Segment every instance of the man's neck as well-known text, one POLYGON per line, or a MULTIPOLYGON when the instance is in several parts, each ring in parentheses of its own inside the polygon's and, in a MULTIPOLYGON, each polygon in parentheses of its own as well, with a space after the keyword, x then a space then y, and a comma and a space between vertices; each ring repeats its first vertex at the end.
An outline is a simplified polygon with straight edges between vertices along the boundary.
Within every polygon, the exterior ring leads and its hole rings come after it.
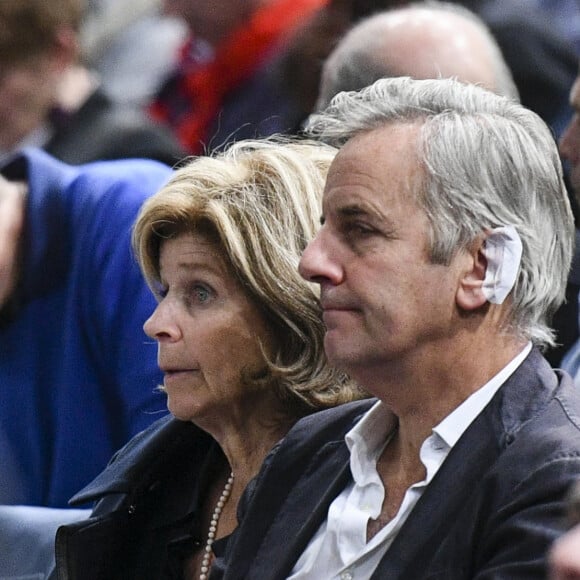
MULTIPOLYGON (((376 468, 385 490, 385 496, 380 515, 377 519, 368 521, 367 538, 369 540, 397 515, 407 491, 412 485, 425 480, 427 476, 426 465, 421 457, 421 451, 428 437, 439 437, 448 447, 452 447, 471 423, 482 411, 498 390, 519 365, 530 348, 523 344, 510 360, 499 362, 489 367, 494 369, 484 373, 479 385, 466 395, 459 395, 463 392, 458 388, 454 389, 451 380, 447 393, 443 393, 437 401, 430 399, 417 407, 415 413, 409 413, 398 417, 398 425, 377 461, 376 468), (459 394, 454 400, 453 393, 459 394)), ((457 376, 460 382, 463 378, 460 372, 457 376)))
POLYGON ((479 340, 474 335, 469 341, 467 336, 455 345, 446 345, 446 348, 423 352, 408 360, 394 361, 381 370, 381 374, 375 374, 376 381, 372 383, 367 379, 361 385, 378 398, 397 416, 399 424, 399 435, 403 444, 402 453, 418 456, 420 447, 435 426, 498 373, 526 347, 526 341, 506 334, 496 333, 495 337, 479 340))

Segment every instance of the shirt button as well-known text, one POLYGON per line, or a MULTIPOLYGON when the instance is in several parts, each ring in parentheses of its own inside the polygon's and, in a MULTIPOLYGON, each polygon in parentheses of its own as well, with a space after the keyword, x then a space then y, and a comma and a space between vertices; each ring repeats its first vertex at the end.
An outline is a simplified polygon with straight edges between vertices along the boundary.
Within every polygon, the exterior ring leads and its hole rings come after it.
POLYGON ((342 572, 340 576, 340 580, 353 580, 354 576, 353 576, 352 572, 347 570, 347 571, 342 572))

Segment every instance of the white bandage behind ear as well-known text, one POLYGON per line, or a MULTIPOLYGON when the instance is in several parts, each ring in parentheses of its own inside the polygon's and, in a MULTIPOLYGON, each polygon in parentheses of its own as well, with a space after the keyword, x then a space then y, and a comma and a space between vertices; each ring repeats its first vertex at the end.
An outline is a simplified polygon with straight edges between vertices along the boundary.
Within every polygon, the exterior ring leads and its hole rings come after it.
POLYGON ((482 288, 483 294, 489 302, 501 305, 514 286, 519 270, 522 253, 522 241, 514 226, 508 225, 492 229, 485 240, 482 252, 487 260, 487 266, 482 288))

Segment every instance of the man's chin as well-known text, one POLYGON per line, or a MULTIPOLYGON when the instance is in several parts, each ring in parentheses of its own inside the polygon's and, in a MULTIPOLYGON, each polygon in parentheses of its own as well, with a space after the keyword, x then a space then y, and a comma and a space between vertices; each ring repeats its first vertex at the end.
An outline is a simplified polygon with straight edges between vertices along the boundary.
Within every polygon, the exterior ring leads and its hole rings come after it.
POLYGON ((360 354, 353 351, 351 346, 347 345, 340 341, 326 335, 324 343, 325 352, 329 363, 334 367, 348 373, 351 368, 359 361, 360 354))

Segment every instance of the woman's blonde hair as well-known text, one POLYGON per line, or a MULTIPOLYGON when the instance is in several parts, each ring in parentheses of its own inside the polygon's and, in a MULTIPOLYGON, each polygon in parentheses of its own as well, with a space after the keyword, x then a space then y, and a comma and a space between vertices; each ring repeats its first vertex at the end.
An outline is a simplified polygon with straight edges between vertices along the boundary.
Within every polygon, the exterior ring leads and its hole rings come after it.
POLYGON ((322 320, 317 286, 305 281, 298 273, 298 264, 302 252, 317 230, 321 208, 321 198, 327 171, 336 153, 334 148, 312 141, 277 138, 236 142, 224 152, 193 159, 176 171, 166 186, 145 202, 134 226, 133 244, 143 274, 154 293, 160 284, 159 259, 162 240, 186 232, 198 232, 215 237, 234 273, 249 296, 259 305, 275 332, 278 348, 268 363, 267 378, 253 379, 255 383, 274 385, 290 414, 302 415, 317 409, 329 407, 361 397, 361 393, 344 374, 328 366, 323 346, 325 330, 322 320))

